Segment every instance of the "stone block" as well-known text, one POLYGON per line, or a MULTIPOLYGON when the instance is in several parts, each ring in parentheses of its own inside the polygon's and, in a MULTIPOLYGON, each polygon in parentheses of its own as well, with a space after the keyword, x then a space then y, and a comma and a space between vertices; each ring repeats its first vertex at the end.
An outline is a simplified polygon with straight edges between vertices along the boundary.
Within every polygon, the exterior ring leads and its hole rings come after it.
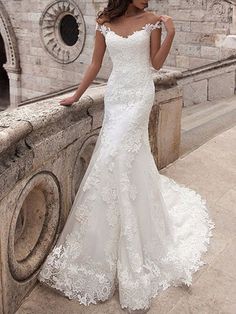
POLYGON ((201 9, 194 9, 196 10, 192 10, 190 16, 190 20, 193 21, 204 21, 205 19, 206 11, 201 9))
POLYGON ((197 57, 200 57, 201 55, 201 49, 200 45, 181 44, 179 44, 178 47, 178 54, 181 55, 197 57))
POLYGON ((176 65, 178 68, 182 68, 187 69, 189 68, 189 57, 187 56, 176 56, 176 65))
POLYGON ((226 73, 210 78, 209 79, 209 100, 214 100, 221 99, 227 97, 229 97, 235 94, 235 73, 233 70, 232 72, 226 73))
POLYGON ((200 58, 190 57, 189 58, 189 69, 194 69, 202 66, 207 65, 213 62, 215 62, 215 60, 209 59, 205 59, 198 57, 200 58))
POLYGON ((198 44, 200 43, 201 35, 200 33, 186 32, 185 33, 185 40, 187 44, 198 44))
POLYGON ((182 21, 176 20, 174 22, 175 24, 175 28, 177 32, 180 31, 186 32, 190 32, 191 28, 190 25, 190 21, 182 21))
POLYGON ((220 48, 216 47, 202 46, 201 47, 201 57, 205 59, 215 60, 219 60, 220 56, 220 48))
POLYGON ((207 0, 181 0, 181 5, 180 7, 184 9, 189 9, 193 10, 202 9, 206 9, 207 5, 207 0))
POLYGON ((223 22, 218 22, 218 20, 215 24, 215 33, 218 34, 224 34, 228 35, 230 31, 230 23, 226 22, 227 23, 223 22))
POLYGON ((191 24, 191 31, 197 33, 197 32, 200 33, 215 33, 215 23, 213 22, 198 22, 192 21, 191 24))
POLYGON ((174 41, 175 43, 179 43, 178 44, 177 46, 182 43, 183 43, 187 42, 186 38, 187 36, 185 35, 189 33, 183 32, 178 32, 175 34, 174 41))
POLYGON ((177 9, 170 8, 169 11, 169 15, 175 20, 179 20, 179 19, 183 21, 188 21, 190 20, 191 10, 189 9, 181 9, 175 8, 177 9))
POLYGON ((189 106, 201 103, 207 101, 207 80, 203 80, 195 82, 194 82, 187 84, 183 86, 183 90, 184 106, 189 106))
POLYGON ((169 0, 169 3, 168 4, 170 7, 175 6, 179 6, 181 2, 181 0, 169 0))

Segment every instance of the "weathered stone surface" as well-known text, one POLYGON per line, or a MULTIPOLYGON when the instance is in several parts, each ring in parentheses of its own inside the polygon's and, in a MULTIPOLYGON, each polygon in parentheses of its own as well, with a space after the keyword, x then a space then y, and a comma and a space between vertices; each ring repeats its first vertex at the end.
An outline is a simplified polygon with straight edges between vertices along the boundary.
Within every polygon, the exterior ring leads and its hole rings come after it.
POLYGON ((202 81, 193 82, 186 85, 183 88, 184 106, 188 106, 204 102, 205 101, 207 101, 207 80, 200 80, 202 81))
POLYGON ((216 61, 212 59, 205 59, 201 57, 189 57, 189 68, 193 68, 192 69, 201 67, 207 65, 211 64, 209 63, 213 63, 216 61))
POLYGON ((201 53, 201 47, 196 45, 184 44, 179 44, 178 47, 178 54, 183 55, 198 57, 200 57, 201 53))
POLYGON ((159 169, 163 168, 170 163, 178 159, 179 153, 180 139, 180 135, 182 104, 182 97, 173 99, 165 103, 159 103, 159 118, 158 131, 157 131, 159 135, 158 140, 158 152, 157 156, 159 169))
POLYGON ((201 49, 201 57, 207 59, 214 60, 218 60, 220 56, 220 49, 217 47, 212 47, 202 46, 201 49))
POLYGON ((178 68, 182 68, 184 69, 189 68, 189 63, 190 57, 188 56, 176 56, 176 65, 178 68))
MULTIPOLYGON (((203 65, 199 68, 195 70, 183 71, 182 76, 178 78, 178 83, 183 89, 183 100, 184 106, 201 103, 207 100, 216 100, 231 96, 235 94, 236 82, 235 83, 236 69, 236 62, 235 58, 229 58, 229 59, 212 63, 210 64, 203 65)), ((190 59, 190 62, 197 61, 190 59)))
POLYGON ((230 72, 223 75, 225 76, 216 76, 209 79, 209 100, 212 100, 219 99, 219 97, 223 98, 225 97, 229 97, 235 94, 235 72, 231 71, 233 72, 230 72))
MULTIPOLYGON (((70 14, 73 15, 78 19, 78 12, 71 9, 79 7, 86 25, 85 29, 82 29, 82 19, 79 20, 80 24, 80 39, 85 33, 85 42, 79 39, 77 50, 79 55, 80 48, 82 51, 78 58, 69 63, 65 64, 56 61, 48 52, 52 46, 48 45, 48 51, 44 44, 49 39, 56 41, 59 35, 52 38, 39 34, 42 30, 41 24, 43 12, 50 3, 47 0, 30 2, 25 0, 19 2, 2 0, 6 12, 2 15, 12 23, 12 28, 10 33, 3 37, 8 57, 8 61, 15 57, 17 65, 21 59, 21 72, 19 76, 12 72, 12 66, 7 68, 8 75, 10 79, 10 93, 12 96, 11 102, 13 107, 17 105, 22 101, 47 94, 48 93, 55 92, 80 83, 80 78, 78 73, 83 73, 91 62, 92 52, 95 34, 95 14, 105 5, 104 1, 88 2, 81 1, 78 4, 72 1, 67 3, 70 5, 70 14), (8 36, 11 42, 11 47, 7 41, 8 36)), ((106 63, 106 71, 100 71, 99 76, 106 79, 111 68, 111 63, 106 63)), ((76 50, 74 44, 72 48, 64 44, 64 50, 70 50, 70 58, 76 50)), ((55 9, 60 2, 60 0, 54 2, 55 9)), ((5 33, 5 29, 0 28, 1 35, 5 33)), ((57 10, 49 10, 53 16, 57 10)), ((59 33, 59 23, 56 28, 59 33)), ((104 60, 110 57, 106 54, 104 60)), ((48 14, 47 18, 53 19, 48 14)), ((58 44, 55 50, 58 51, 58 44)))
MULTIPOLYGON (((187 0, 175 0, 163 3, 162 1, 157 2, 154 10, 158 13, 165 8, 165 14, 172 16, 176 29, 176 33, 170 53, 173 58, 167 58, 165 64, 169 66, 174 66, 174 64, 181 67, 184 65, 186 69, 192 69, 214 61, 222 60, 226 48, 222 47, 221 49, 210 49, 217 47, 216 37, 220 35, 228 35, 231 31, 233 35, 236 23, 236 15, 233 10, 233 5, 228 1, 217 1, 201 0, 197 1, 187 0), (194 61, 188 62, 184 62, 180 65, 179 53, 183 57, 200 58, 194 61), (173 62, 175 58, 177 62, 173 62)), ((228 51, 228 56, 234 53, 228 51)))

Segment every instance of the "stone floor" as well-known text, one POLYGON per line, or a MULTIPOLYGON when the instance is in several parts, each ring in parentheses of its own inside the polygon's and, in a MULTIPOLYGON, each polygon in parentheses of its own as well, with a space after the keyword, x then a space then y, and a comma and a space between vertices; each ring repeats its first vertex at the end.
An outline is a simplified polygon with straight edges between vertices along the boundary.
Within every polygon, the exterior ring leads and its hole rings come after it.
MULTIPOLYGON (((191 151, 184 154, 176 161, 160 171, 180 183, 184 184, 200 193, 207 201, 209 212, 216 225, 208 251, 202 258, 208 263, 193 275, 193 285, 189 287, 171 287, 163 292, 152 301, 152 306, 148 313, 149 314, 236 314, 236 308, 236 214, 236 118, 234 126, 226 125, 229 129, 224 131, 203 144, 191 151)), ((126 313, 121 310, 117 292, 112 299, 102 304, 85 307, 74 301, 70 301, 48 288, 38 285, 25 300, 17 314, 119 314, 126 313)), ((190 124, 195 122, 189 122, 189 129, 193 129, 190 124)))

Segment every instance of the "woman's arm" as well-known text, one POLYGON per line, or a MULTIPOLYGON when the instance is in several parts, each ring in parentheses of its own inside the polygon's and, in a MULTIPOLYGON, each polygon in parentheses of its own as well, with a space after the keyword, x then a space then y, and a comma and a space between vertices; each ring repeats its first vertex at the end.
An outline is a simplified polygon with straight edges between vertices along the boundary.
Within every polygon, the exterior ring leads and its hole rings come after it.
POLYGON ((161 68, 165 61, 167 57, 171 47, 175 34, 175 28, 171 17, 166 15, 162 15, 158 17, 158 21, 159 20, 163 22, 166 28, 167 34, 165 39, 161 45, 161 29, 157 29, 152 31, 151 36, 151 59, 152 65, 155 69, 159 70, 161 68))
POLYGON ((86 71, 80 84, 73 96, 66 98, 61 101, 60 102, 61 105, 70 105, 79 100, 82 95, 90 85, 91 83, 96 77, 101 67, 106 48, 106 45, 104 36, 100 31, 96 30, 94 47, 92 59, 90 64, 86 70, 86 71))

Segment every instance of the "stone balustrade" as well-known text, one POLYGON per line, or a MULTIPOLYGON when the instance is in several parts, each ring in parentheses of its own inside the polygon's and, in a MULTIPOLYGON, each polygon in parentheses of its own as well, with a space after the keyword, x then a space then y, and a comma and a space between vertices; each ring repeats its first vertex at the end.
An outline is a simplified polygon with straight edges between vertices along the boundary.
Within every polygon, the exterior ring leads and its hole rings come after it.
POLYGON ((208 101, 212 101, 219 100, 224 98, 231 97, 235 94, 236 90, 236 56, 232 56, 223 60, 217 61, 208 65, 203 66, 192 70, 183 71, 181 76, 178 81, 178 84, 181 88, 183 92, 183 107, 204 103, 208 101))
MULTIPOLYGON (((61 231, 91 157, 103 120, 103 104, 105 84, 101 86, 89 89, 79 102, 70 107, 60 106, 58 102, 58 97, 7 110, 0 114, 0 228, 0 291, 1 295, 0 308, 0 313, 9 314, 14 313, 21 303, 26 294, 30 291, 35 284, 39 268, 61 231)), ((158 168, 164 167, 179 157, 180 132, 180 123, 182 104, 182 96, 181 89, 176 82, 179 72, 160 71, 154 78, 156 90, 155 99, 150 117, 149 129, 150 143, 154 158, 158 168)))

